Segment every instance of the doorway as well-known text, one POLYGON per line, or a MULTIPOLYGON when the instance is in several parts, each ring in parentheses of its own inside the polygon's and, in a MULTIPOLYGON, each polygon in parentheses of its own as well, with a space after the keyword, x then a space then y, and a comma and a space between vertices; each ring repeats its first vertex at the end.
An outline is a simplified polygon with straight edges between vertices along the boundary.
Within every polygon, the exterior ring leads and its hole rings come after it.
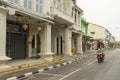
POLYGON ((39 34, 34 34, 32 38, 32 56, 35 56, 41 52, 41 39, 39 34))
POLYGON ((41 51, 41 39, 39 34, 37 34, 37 53, 40 53, 41 51))
POLYGON ((23 30, 20 28, 22 27, 18 25, 8 24, 7 28, 6 39, 6 54, 7 56, 12 58, 13 60, 22 59, 26 58, 26 35, 25 31, 20 31, 23 30))
POLYGON ((57 50, 57 55, 62 55, 63 53, 63 42, 62 44, 63 39, 62 36, 58 36, 57 39, 57 46, 56 44, 57 48, 56 46, 57 50))

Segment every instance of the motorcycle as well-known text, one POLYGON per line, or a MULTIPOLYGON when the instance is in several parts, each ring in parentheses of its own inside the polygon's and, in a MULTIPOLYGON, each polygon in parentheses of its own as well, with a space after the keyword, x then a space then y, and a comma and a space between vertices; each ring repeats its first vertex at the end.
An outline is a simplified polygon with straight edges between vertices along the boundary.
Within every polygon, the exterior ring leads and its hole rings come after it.
POLYGON ((99 63, 103 62, 104 58, 103 54, 97 54, 98 63, 99 63))

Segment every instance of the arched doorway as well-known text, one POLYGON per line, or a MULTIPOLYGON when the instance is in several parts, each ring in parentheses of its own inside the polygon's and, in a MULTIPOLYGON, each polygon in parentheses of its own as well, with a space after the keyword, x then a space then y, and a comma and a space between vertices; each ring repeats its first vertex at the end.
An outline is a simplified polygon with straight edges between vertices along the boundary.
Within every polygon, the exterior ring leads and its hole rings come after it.
POLYGON ((76 33, 72 33, 72 53, 74 53, 75 54, 77 50, 77 45, 80 45, 78 44, 77 43, 77 39, 78 35, 76 33))
POLYGON ((57 43, 56 47, 57 49, 57 55, 62 55, 63 53, 63 45, 62 40, 63 42, 62 36, 58 36, 56 40, 58 41, 56 41, 57 43))
POLYGON ((41 39, 39 34, 37 34, 37 53, 40 53, 41 51, 41 39))
POLYGON ((35 56, 36 55, 36 51, 35 38, 35 33, 32 37, 32 56, 35 56))
POLYGON ((41 52, 41 39, 39 34, 34 34, 32 38, 32 56, 35 56, 41 52))

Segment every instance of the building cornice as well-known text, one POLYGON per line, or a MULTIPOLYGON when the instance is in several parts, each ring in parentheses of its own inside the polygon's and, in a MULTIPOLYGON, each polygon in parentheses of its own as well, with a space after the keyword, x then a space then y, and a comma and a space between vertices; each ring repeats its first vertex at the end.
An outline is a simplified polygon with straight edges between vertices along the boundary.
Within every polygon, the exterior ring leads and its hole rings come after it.
POLYGON ((16 9, 14 10, 25 14, 33 17, 39 20, 45 21, 51 23, 55 23, 53 21, 42 18, 43 17, 38 14, 32 11, 26 10, 28 9, 21 8, 21 6, 17 6, 6 1, 2 0, 1 2, 4 4, 5 4, 6 7, 3 8, 7 8, 5 9, 10 10, 8 8, 10 7, 14 9, 16 9))
POLYGON ((82 14, 83 12, 83 11, 78 5, 74 4, 73 8, 74 8, 81 12, 82 14))

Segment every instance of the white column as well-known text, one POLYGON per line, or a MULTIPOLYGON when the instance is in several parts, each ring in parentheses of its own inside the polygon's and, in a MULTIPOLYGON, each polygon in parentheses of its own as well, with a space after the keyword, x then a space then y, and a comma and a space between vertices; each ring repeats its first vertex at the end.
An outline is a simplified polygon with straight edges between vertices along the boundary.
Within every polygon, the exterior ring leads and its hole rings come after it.
POLYGON ((28 40, 29 47, 29 51, 28 54, 29 52, 28 56, 29 58, 33 56, 32 53, 32 40, 34 32, 32 27, 35 27, 35 24, 31 24, 33 23, 29 24, 30 25, 29 28, 29 40, 28 38, 29 42, 28 40))
POLYGON ((75 23, 75 9, 73 9, 73 20, 75 23))
POLYGON ((76 11, 76 22, 78 26, 78 11, 76 11))
POLYGON ((12 58, 8 58, 6 55, 6 19, 7 11, 4 9, 0 7, 0 33, 1 31, 0 38, 0 62, 3 61, 10 60, 12 58))
POLYGON ((19 0, 19 5, 23 7, 24 5, 24 0, 19 0))
POLYGON ((51 25, 49 23, 45 23, 47 24, 44 26, 43 38, 45 39, 42 39, 43 45, 43 49, 42 47, 43 53, 40 54, 47 55, 53 55, 53 53, 51 51, 51 25), (44 41, 43 42, 43 40, 44 40, 44 41))
POLYGON ((79 18, 80 20, 79 19, 80 30, 82 30, 81 21, 82 18, 81 15, 82 17, 81 12, 79 16, 81 17, 79 18))
POLYGON ((72 46, 71 48, 72 42, 72 35, 70 34, 72 34, 70 30, 67 28, 65 30, 65 54, 72 56, 72 51, 71 53, 72 46))
POLYGON ((78 25, 80 25, 80 14, 78 14, 78 25))
POLYGON ((77 53, 83 54, 82 47, 82 35, 78 35, 77 42, 77 53))
POLYGON ((32 57, 32 37, 30 32, 29 35, 30 33, 29 38, 28 45, 29 43, 29 52, 28 56, 29 58, 32 57))

